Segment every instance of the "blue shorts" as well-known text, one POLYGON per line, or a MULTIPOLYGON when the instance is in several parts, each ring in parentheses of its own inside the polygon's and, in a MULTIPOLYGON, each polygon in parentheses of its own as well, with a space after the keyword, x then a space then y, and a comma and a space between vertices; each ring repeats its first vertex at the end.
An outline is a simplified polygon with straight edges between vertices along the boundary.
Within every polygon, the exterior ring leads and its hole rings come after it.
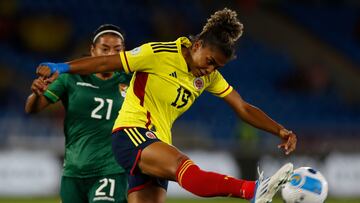
POLYGON ((125 169, 128 174, 128 178, 129 188, 128 193, 140 190, 144 188, 148 185, 155 185, 163 188, 167 191, 168 180, 154 177, 141 173, 137 165, 143 149, 144 149, 149 145, 155 142, 162 142, 156 136, 154 132, 148 130, 143 128, 122 128, 112 133, 112 148, 114 156, 119 165, 125 169))

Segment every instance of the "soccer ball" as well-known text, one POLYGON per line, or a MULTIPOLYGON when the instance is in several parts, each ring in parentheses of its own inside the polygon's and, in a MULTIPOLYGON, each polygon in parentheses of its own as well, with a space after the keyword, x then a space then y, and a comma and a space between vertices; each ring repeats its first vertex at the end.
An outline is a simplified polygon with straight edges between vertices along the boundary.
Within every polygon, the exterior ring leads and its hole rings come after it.
POLYGON ((296 169, 291 177, 289 182, 284 185, 281 192, 283 200, 287 203, 323 203, 327 197, 328 189, 328 184, 326 180, 322 174, 318 171, 310 167, 301 167, 296 169))

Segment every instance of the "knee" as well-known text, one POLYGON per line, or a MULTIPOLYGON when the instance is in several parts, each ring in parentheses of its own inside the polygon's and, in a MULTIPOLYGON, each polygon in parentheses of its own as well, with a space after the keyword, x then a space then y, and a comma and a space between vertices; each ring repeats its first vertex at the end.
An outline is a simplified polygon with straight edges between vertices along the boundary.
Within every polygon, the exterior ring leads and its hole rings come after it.
POLYGON ((183 154, 179 154, 176 158, 175 161, 176 159, 176 164, 175 162, 174 167, 171 168, 171 174, 174 176, 172 177, 174 181, 175 180, 177 179, 177 172, 179 168, 180 166, 181 168, 182 163, 185 161, 189 159, 189 157, 183 154))
POLYGON ((180 154, 177 158, 176 170, 177 169, 178 169, 184 161, 189 160, 187 159, 191 159, 189 157, 183 154, 180 154))
POLYGON ((176 180, 176 174, 178 169, 184 161, 189 159, 187 156, 173 146, 161 142, 157 142, 152 144, 147 147, 142 151, 140 161, 139 159, 138 165, 141 170, 144 174, 164 178, 171 180, 176 180))
MULTIPOLYGON (((180 154, 173 157, 172 157, 165 162, 159 167, 154 168, 154 171, 152 171, 156 173, 149 173, 149 174, 168 179, 174 181, 178 180, 177 179, 177 172, 179 168, 182 164, 185 161, 189 159, 186 155, 180 154)), ((146 171, 142 171, 145 172, 146 174, 146 171)))

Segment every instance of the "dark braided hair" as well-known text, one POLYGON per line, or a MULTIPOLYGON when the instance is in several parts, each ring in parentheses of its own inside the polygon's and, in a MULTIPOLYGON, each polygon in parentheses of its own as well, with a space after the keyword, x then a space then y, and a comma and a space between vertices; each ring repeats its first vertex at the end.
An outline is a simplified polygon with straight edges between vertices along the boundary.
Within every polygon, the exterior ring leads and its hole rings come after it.
POLYGON ((195 36, 194 40, 203 40, 203 46, 209 45, 213 46, 217 48, 228 58, 234 58, 235 54, 235 46, 236 42, 241 36, 243 32, 243 24, 238 20, 236 12, 227 8, 223 8, 225 9, 217 11, 213 14, 212 14, 203 28, 202 32, 196 36, 195 36))

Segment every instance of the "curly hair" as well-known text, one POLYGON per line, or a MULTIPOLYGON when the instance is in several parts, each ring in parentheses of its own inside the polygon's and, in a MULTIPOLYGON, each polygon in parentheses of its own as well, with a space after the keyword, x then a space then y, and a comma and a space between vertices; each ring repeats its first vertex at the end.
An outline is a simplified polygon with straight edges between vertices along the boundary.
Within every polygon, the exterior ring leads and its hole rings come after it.
POLYGON ((224 8, 224 9, 217 11, 213 14, 212 14, 203 28, 202 32, 195 37, 195 40, 202 40, 205 46, 207 44, 214 46, 218 48, 223 52, 225 56, 229 58, 233 58, 235 53, 235 45, 237 41, 241 36, 243 32, 243 24, 238 20, 236 12, 228 8, 224 8))

